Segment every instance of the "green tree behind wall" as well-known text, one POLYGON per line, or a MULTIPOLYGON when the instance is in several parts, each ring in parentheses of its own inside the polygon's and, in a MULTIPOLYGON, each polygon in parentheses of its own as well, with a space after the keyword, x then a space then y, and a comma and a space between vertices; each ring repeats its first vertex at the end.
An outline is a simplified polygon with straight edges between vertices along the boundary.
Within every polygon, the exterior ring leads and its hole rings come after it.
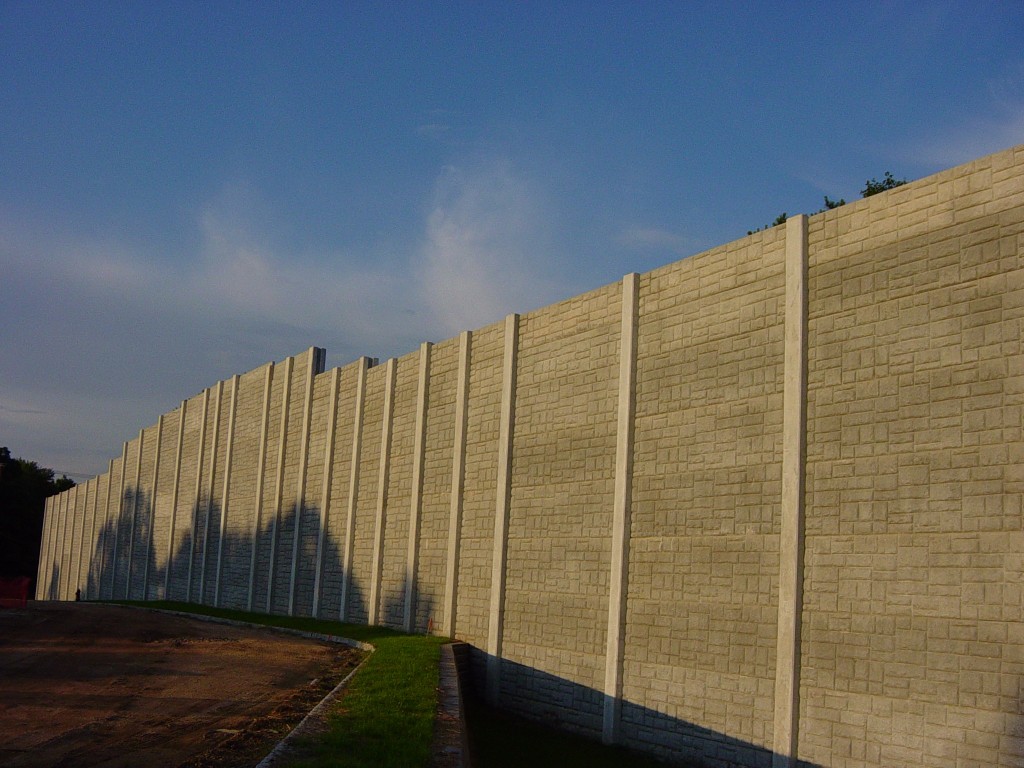
MULTIPOLYGON (((908 183, 908 179, 896 179, 891 172, 886 171, 881 181, 873 178, 865 182, 865 187, 861 191, 862 198, 864 198, 890 190, 908 183)), ((831 210, 846 204, 846 200, 842 197, 835 201, 826 195, 824 199, 824 207, 817 212, 820 213, 826 210, 831 210)), ((747 235, 785 223, 787 215, 784 211, 770 225, 766 225, 762 228, 747 231, 747 235)))
POLYGON ((34 462, 12 457, 8 447, 0 447, 0 577, 12 577, 27 576, 34 582, 36 577, 42 532, 45 498, 73 487, 75 483, 65 476, 55 479, 53 470, 40 467, 34 462))

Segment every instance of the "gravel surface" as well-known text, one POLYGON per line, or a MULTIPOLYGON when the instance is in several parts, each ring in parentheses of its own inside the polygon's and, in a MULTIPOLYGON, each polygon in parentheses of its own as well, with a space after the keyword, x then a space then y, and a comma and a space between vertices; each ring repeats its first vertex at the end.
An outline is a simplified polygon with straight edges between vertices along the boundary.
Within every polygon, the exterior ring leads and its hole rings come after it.
POLYGON ((152 611, 86 603, 39 602, 24 609, 0 609, 0 766, 14 768, 74 766, 230 768, 255 765, 360 660, 362 651, 262 629, 222 625, 152 611))

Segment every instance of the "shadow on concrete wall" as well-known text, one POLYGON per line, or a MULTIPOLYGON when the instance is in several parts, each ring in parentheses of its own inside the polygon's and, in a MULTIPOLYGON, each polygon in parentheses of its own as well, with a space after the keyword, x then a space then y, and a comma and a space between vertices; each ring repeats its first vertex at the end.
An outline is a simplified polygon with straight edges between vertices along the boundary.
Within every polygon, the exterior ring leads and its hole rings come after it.
MULTIPOLYGON (((771 768, 775 756, 772 750, 628 701, 623 701, 619 743, 652 754, 673 764, 695 768, 771 768)), ((500 662, 500 707, 544 726, 573 732, 597 740, 601 738, 602 718, 605 696, 603 692, 503 658, 500 662)), ((473 670, 469 695, 473 706, 484 706, 485 678, 480 674, 486 667, 490 657, 483 651, 472 647, 469 667, 473 670)), ((512 741, 505 746, 514 753, 518 749, 521 755, 509 754, 507 764, 528 764, 535 756, 532 745, 523 740, 512 741)), ((798 768, 823 768, 815 763, 797 761, 798 768)))
POLYGON ((47 591, 47 598, 50 600, 57 600, 61 599, 59 594, 60 590, 60 582, 61 570, 57 562, 52 563, 48 590, 47 591))
MULTIPOLYGON (((169 558, 166 526, 154 537, 151 494, 130 488, 124 491, 119 515, 99 527, 84 584, 63 584, 59 567, 55 562, 49 588, 49 599, 61 599, 61 593, 72 595, 80 587, 85 599, 175 600, 257 612, 314 616, 337 621, 341 613, 343 563, 333 532, 327 531, 321 546, 320 511, 316 505, 303 505, 299 516, 294 505, 282 511, 280 518, 269 514, 254 534, 229 530, 220 542, 222 506, 207 498, 201 498, 188 518, 175 521, 175 541, 169 558), (317 552, 322 545, 318 574, 317 552), (256 562, 251 564, 255 546, 256 562)), ((358 580, 350 575, 347 586, 349 605, 365 606, 368 601, 358 580)), ((434 598, 421 595, 429 612, 434 598)))
MULTIPOLYGON (((265 519, 254 535, 229 532, 220 545, 221 506, 201 498, 188 521, 178 519, 175 548, 167 561, 166 530, 153 537, 151 496, 128 488, 124 494, 120 515, 104 524, 98 532, 85 585, 61 584, 61 569, 54 563, 48 593, 52 600, 81 588, 87 599, 177 600, 248 611, 251 550, 256 546, 257 563, 253 576, 252 611, 280 614, 289 613, 289 596, 293 615, 313 616, 314 596, 318 594, 316 617, 334 620, 339 618, 342 579, 342 555, 332 535, 324 535, 319 584, 316 571, 321 518, 317 506, 303 506, 298 517, 294 506, 282 511, 280 519, 265 519), (277 556, 271 571, 271 546, 276 540, 277 556), (295 562, 294 592, 290 573, 295 562), (299 526, 297 546, 295 536, 297 517, 299 526)), ((622 703, 622 742, 672 761, 719 768, 772 766, 772 751, 636 704, 622 703)), ((604 692, 507 660, 500 661, 501 706, 535 721, 600 739, 604 692)), ((399 589, 381 590, 379 614, 383 625, 403 629, 408 574, 399 589)), ((435 597, 413 585, 414 632, 426 632, 432 626, 435 597)), ((349 620, 365 620, 366 594, 356 578, 348 584, 349 620), (362 617, 353 616, 355 607, 363 611, 362 617)), ((476 690, 480 691, 488 655, 473 648, 476 690)), ((801 762, 802 768, 818 768, 801 762)))

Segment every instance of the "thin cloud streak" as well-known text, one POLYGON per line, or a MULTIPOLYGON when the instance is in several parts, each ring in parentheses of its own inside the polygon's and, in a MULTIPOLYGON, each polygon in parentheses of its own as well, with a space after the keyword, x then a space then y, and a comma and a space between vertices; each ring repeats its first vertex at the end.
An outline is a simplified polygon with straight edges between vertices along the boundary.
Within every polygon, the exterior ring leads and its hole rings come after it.
POLYGON ((544 192, 517 172, 510 161, 498 158, 461 166, 446 166, 436 181, 434 201, 426 221, 425 241, 420 256, 419 269, 426 303, 443 332, 449 336, 492 323, 511 311, 523 311, 553 301, 564 286, 555 273, 550 235, 551 213, 543 207, 544 192))

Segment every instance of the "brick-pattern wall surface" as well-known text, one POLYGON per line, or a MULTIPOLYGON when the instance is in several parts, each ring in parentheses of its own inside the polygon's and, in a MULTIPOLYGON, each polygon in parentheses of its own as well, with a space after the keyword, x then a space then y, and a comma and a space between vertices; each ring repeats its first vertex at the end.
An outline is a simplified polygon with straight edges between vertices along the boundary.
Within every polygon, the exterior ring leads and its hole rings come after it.
POLYGON ((204 398, 200 393, 185 402, 184 428, 179 473, 178 498, 175 513, 173 536, 167 597, 172 600, 182 600, 186 598, 188 583, 189 561, 194 545, 194 523, 199 510, 196 494, 196 483, 199 471, 201 425, 204 418, 204 398))
POLYGON ((384 530, 381 579, 378 610, 381 624, 402 628, 405 602, 406 576, 414 438, 415 433, 419 356, 417 351, 401 358, 397 362, 393 409, 389 475, 384 514, 384 530))
POLYGON ((282 436, 282 416, 284 412, 285 394, 289 383, 284 362, 274 365, 266 425, 266 453, 264 459, 264 470, 256 539, 256 558, 253 579, 253 610, 270 610, 270 578, 274 564, 273 552, 279 540, 278 505, 280 474, 280 451, 282 436))
POLYGON ((694 739, 695 729, 706 729, 764 748, 770 740, 773 702, 781 453, 784 270, 782 229, 776 229, 642 276, 640 287, 634 465, 624 677, 624 732, 630 741, 658 744, 667 753, 720 762, 736 748, 710 738, 694 739))
POLYGON ((306 405, 306 386, 308 370, 308 361, 311 351, 295 356, 290 382, 291 394, 288 412, 288 421, 281 500, 282 505, 278 522, 277 544, 270 610, 274 613, 288 613, 292 592, 292 577, 293 551, 299 512, 296 506, 304 423, 304 412, 306 405))
POLYGON ((426 632, 442 625, 445 620, 444 603, 450 512, 455 420, 455 405, 459 359, 459 339, 451 339, 434 346, 431 353, 426 423, 419 545, 414 598, 415 612, 414 631, 426 632))
POLYGON ((136 492, 136 465, 139 448, 139 442, 137 437, 128 442, 124 455, 125 456, 124 471, 125 479, 118 517, 116 536, 116 545, 117 557, 114 563, 114 587, 113 598, 124 599, 128 576, 129 538, 131 534, 136 492))
POLYGON ((157 471, 157 484, 154 490, 153 503, 153 516, 151 536, 146 553, 149 559, 146 592, 146 600, 163 599, 168 549, 171 533, 170 528, 176 470, 177 438, 181 416, 180 409, 165 414, 160 436, 159 465, 157 471))
MULTIPOLYGON (((341 595, 347 532, 348 510, 352 464, 352 445, 356 428, 356 405, 359 370, 358 363, 341 368, 336 415, 330 497, 324 550, 320 617, 327 619, 338 619, 341 614, 341 595)), ((329 371, 321 377, 330 376, 329 371)))
MULTIPOLYGON (((498 455, 497 446, 499 435, 504 337, 504 323, 497 323, 473 333, 470 358, 465 469, 465 481, 456 609, 455 637, 479 649, 487 646, 492 567, 498 455)), ((482 679, 481 654, 473 653, 474 676, 482 679)))
POLYGON ((362 430, 362 448, 360 461, 357 504, 354 525, 351 572, 348 576, 347 619, 354 622, 366 622, 369 614, 369 608, 376 513, 380 464, 380 454, 384 409, 384 398, 386 365, 382 364, 368 370, 366 376, 362 430))
POLYGON ((423 433, 417 431, 421 350, 367 370, 361 411, 356 402, 363 362, 319 374, 323 351, 315 349, 219 383, 139 433, 103 475, 47 501, 37 597, 72 600, 78 587, 89 597, 168 597, 261 610, 403 626, 408 616, 415 631, 448 631, 473 646, 473 677, 504 706, 673 759, 693 759, 713 768, 737 766, 1024 766, 1024 508, 1024 345, 1024 147, 1017 147, 858 202, 769 229, 639 276, 470 333, 463 451, 456 430, 462 339, 446 339, 431 346, 423 433), (500 460, 506 354, 514 351, 507 520, 500 460), (458 555, 450 572, 453 467, 463 466, 458 555), (633 326, 623 287, 638 285, 635 361, 622 331, 633 326), (389 461, 383 509, 379 509, 383 448, 389 461), (229 434, 233 386, 238 385, 234 432, 229 434), (391 412, 385 413, 386 387, 395 374, 391 412), (455 593, 454 616, 446 616, 446 596, 455 593), (421 486, 415 457, 422 436, 421 486))
POLYGON ((219 606, 244 610, 248 607, 249 577, 252 552, 252 533, 255 515, 255 493, 257 485, 263 405, 268 365, 242 375, 239 379, 231 454, 231 469, 225 513, 225 539, 221 554, 219 606))
POLYGON ((224 508, 224 482, 228 467, 227 454, 232 393, 231 382, 224 382, 220 395, 220 406, 219 415, 215 410, 210 416, 216 423, 216 440, 212 449, 211 459, 215 473, 213 485, 209 490, 211 502, 206 511, 205 536, 201 565, 203 582, 202 602, 213 606, 217 601, 217 587, 222 517, 224 508))
POLYGON ((506 579, 504 657, 513 663, 502 666, 503 697, 514 707, 529 710, 540 708, 566 723, 594 732, 600 731, 607 623, 618 382, 618 359, 621 306, 619 284, 522 316, 520 327, 506 579))
POLYGON ((327 433, 331 378, 330 374, 322 374, 314 378, 310 430, 306 462, 306 474, 302 521, 300 536, 295 606, 295 615, 312 616, 314 586, 316 582, 318 565, 317 552, 321 529, 323 474, 324 453, 328 437, 327 433))
POLYGON ((1024 651, 1022 630, 1022 447, 1024 273, 1021 246, 1024 229, 1024 152, 1019 150, 969 165, 817 217, 811 226, 806 556, 800 734, 802 757, 825 765, 1018 766, 1024 763, 1020 713, 1024 651))

